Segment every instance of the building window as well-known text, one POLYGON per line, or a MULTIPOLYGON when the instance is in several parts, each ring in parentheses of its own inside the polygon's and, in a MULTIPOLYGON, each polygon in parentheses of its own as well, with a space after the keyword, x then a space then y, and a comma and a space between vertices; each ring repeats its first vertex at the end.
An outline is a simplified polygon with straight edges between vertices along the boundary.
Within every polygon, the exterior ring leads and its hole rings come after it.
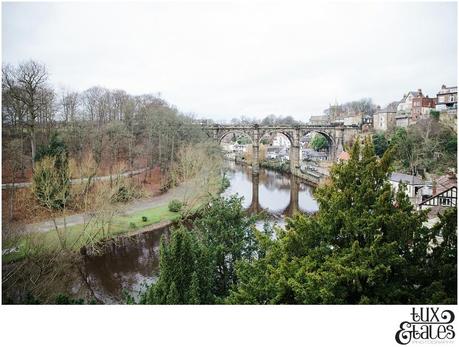
POLYGON ((440 197, 439 200, 439 204, 442 206, 451 206, 451 198, 445 197, 440 197))

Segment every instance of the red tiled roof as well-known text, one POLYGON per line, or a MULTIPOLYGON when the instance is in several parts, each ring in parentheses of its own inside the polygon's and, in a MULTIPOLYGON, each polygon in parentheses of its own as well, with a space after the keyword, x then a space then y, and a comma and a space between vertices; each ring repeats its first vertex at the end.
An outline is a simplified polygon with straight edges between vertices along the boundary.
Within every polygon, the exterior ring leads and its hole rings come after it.
POLYGON ((456 175, 443 175, 436 179, 436 194, 438 194, 449 189, 454 186, 457 186, 457 179, 456 175))
POLYGON ((346 161, 350 159, 350 156, 348 152, 344 151, 340 153, 338 157, 338 160, 341 160, 346 161))

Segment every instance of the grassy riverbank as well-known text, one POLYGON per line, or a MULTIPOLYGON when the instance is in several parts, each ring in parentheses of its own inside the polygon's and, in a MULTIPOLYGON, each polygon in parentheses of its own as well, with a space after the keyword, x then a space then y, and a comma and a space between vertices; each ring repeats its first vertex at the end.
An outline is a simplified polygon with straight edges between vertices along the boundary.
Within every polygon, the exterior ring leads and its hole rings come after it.
POLYGON ((96 243, 105 239, 135 231, 165 221, 173 221, 180 218, 180 212, 170 212, 166 204, 127 215, 123 215, 115 216, 110 222, 105 225, 101 225, 100 221, 89 222, 68 227, 66 229, 60 228, 46 232, 32 233, 24 235, 18 239, 8 240, 3 245, 3 249, 16 248, 17 251, 2 255, 2 259, 3 263, 7 263, 20 260, 37 251, 47 253, 51 253, 62 248, 77 252, 84 246, 96 243))
MULTIPOLYGON (((204 188, 195 184, 193 179, 181 186, 183 196, 178 199, 184 203, 184 207, 178 212, 171 212, 168 207, 169 199, 153 207, 130 213, 121 212, 115 213, 111 216, 99 216, 89 217, 87 222, 65 227, 61 226, 42 232, 30 232, 12 236, 3 239, 3 250, 7 250, 6 254, 2 254, 2 260, 4 264, 19 261, 31 256, 43 254, 50 254, 63 250, 78 253, 83 246, 90 246, 114 237, 131 234, 150 226, 153 228, 156 224, 168 221, 173 222, 193 213, 208 202, 212 197, 220 193, 228 183, 226 178, 213 177, 210 184, 204 188)), ((172 195, 170 200, 179 198, 172 195)))
POLYGON ((227 184, 224 178, 220 183, 212 187, 211 191, 190 191, 188 197, 189 203, 178 212, 173 212, 168 209, 168 201, 160 205, 132 213, 115 215, 111 218, 101 222, 100 218, 95 218, 85 223, 69 226, 65 228, 61 227, 44 232, 37 232, 27 233, 14 237, 4 239, 3 246, 3 250, 13 250, 2 255, 3 264, 19 261, 29 256, 40 254, 49 254, 64 249, 69 251, 78 253, 83 246, 87 246, 94 245, 104 240, 119 236, 130 234, 150 226, 153 228, 156 224, 168 221, 173 222, 178 220, 185 215, 189 215, 207 203, 216 194, 220 193, 223 186, 227 184))

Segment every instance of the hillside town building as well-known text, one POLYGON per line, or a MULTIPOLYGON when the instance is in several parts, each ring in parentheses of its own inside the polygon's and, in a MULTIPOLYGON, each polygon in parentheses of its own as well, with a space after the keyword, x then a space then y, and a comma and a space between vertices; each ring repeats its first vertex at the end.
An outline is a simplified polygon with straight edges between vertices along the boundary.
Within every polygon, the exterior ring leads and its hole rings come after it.
POLYGON ((417 176, 410 175, 396 172, 391 174, 389 181, 396 193, 400 188, 400 184, 403 183, 406 187, 406 193, 410 199, 410 200, 414 205, 416 201, 416 196, 418 192, 425 184, 422 179, 417 176))
POLYGON ((375 130, 380 131, 384 131, 384 132, 392 129, 395 128, 396 124, 396 108, 392 108, 388 106, 388 107, 382 109, 378 109, 376 113, 373 116, 373 126, 375 130))
POLYGON ((421 92, 419 96, 413 97, 412 102, 413 103, 411 113, 411 121, 415 122, 419 119, 426 118, 430 116, 430 111, 435 110, 436 98, 430 98, 426 95, 427 96, 423 96, 421 92))
POLYGON ((406 94, 405 94, 400 102, 397 107, 397 114, 404 115, 411 115, 413 104, 413 99, 422 96, 422 92, 419 88, 418 91, 410 91, 406 94))
POLYGON ((437 94, 436 109, 438 111, 446 111, 450 110, 458 112, 457 111, 457 86, 451 87, 447 87, 446 85, 442 85, 441 89, 440 90, 437 94))

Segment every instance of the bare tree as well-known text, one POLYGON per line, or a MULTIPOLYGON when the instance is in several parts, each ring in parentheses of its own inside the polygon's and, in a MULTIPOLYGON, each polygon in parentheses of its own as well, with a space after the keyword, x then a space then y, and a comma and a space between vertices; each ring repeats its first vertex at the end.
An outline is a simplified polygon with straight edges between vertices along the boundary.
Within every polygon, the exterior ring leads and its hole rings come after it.
POLYGON ((10 222, 13 220, 14 214, 14 206, 16 186, 15 185, 16 181, 19 171, 23 170, 24 162, 23 164, 22 145, 22 139, 14 139, 7 144, 5 148, 6 150, 6 162, 8 166, 11 170, 11 186, 8 192, 9 200, 9 214, 8 218, 10 222))
POLYGON ((94 122, 100 120, 100 117, 103 111, 102 103, 103 103, 102 99, 106 89, 99 87, 93 87, 83 92, 83 96, 82 96, 84 108, 84 114, 88 120, 94 122))
POLYGON ((63 120, 66 124, 75 120, 77 116, 78 108, 80 102, 80 98, 78 92, 74 92, 63 90, 62 93, 60 103, 61 115, 63 120))
POLYGON ((31 60, 27 62, 23 63, 16 67, 9 65, 3 66, 2 71, 3 73, 2 84, 11 98, 22 105, 26 109, 24 123, 29 135, 32 155, 32 165, 34 165, 34 160, 36 152, 36 133, 38 124, 43 123, 52 118, 52 104, 54 92, 47 87, 48 73, 45 66, 31 60))

